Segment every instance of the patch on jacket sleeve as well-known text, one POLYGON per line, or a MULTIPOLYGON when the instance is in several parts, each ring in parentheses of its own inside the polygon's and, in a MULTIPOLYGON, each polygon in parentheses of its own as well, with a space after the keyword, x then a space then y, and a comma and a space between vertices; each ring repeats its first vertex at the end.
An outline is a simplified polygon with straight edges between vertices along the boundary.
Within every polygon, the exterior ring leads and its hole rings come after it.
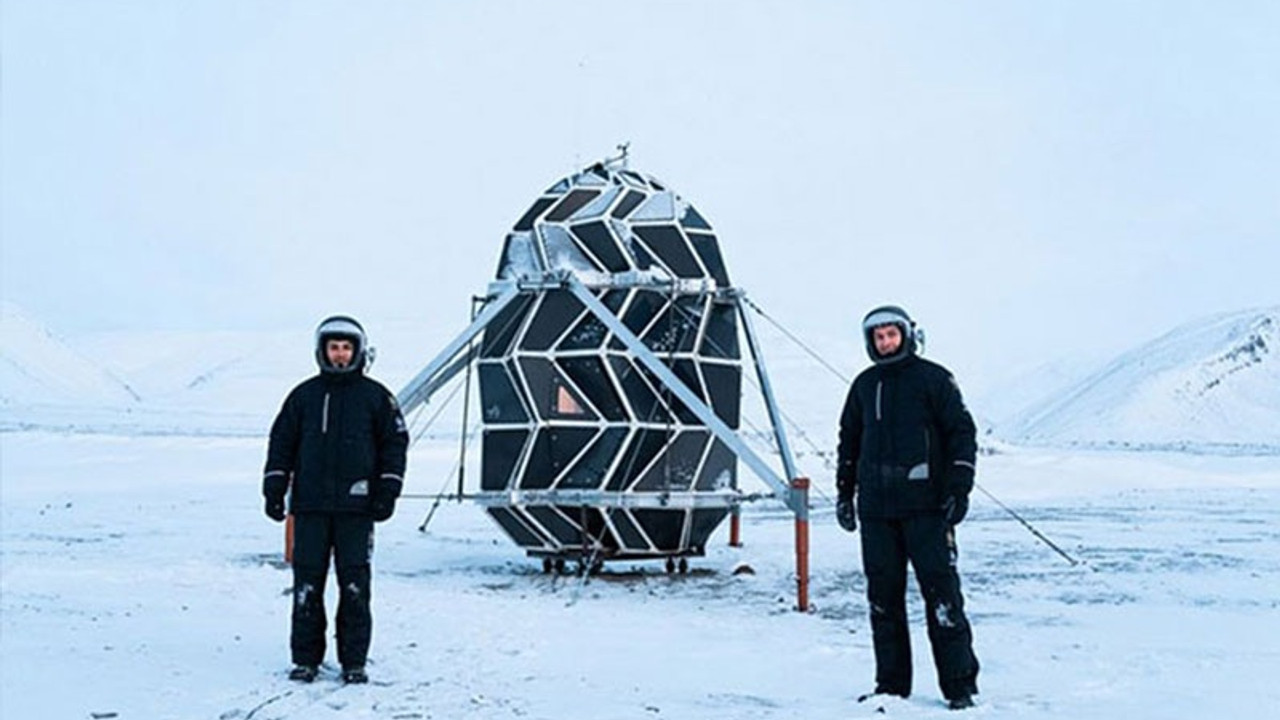
POLYGON ((369 482, 365 479, 361 479, 352 484, 349 493, 352 496, 369 496, 369 482))
POLYGON ((389 392, 387 393, 390 406, 395 419, 395 429, 396 433, 407 434, 407 427, 400 406, 396 397, 389 392))

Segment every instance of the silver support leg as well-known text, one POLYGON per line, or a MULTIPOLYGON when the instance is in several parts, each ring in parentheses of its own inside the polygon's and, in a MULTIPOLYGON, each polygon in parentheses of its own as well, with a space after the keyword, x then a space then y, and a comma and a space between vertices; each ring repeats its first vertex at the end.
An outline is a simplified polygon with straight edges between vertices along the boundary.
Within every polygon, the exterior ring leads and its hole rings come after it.
POLYGON ((454 375, 467 366, 467 357, 458 362, 451 362, 479 333, 483 331, 504 308, 520 294, 520 289, 514 282, 503 288, 499 294, 488 304, 468 327, 464 330, 396 395, 403 413, 408 414, 419 405, 428 401, 432 393, 445 383, 454 375))
POLYGON ((782 417, 777 404, 765 366, 765 361, 758 342, 754 324, 742 302, 741 294, 735 294, 734 302, 743 321, 743 327, 753 359, 763 397, 786 473, 790 480, 798 477, 797 469, 786 435, 782 417))

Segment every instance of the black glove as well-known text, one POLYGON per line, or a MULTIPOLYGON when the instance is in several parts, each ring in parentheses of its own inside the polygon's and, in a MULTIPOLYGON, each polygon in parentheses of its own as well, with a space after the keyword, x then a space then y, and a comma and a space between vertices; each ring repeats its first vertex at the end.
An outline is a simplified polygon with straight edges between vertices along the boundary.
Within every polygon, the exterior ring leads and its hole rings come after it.
POLYGON ((943 505, 943 511, 946 521, 951 525, 957 525, 964 519, 967 514, 969 503, 967 494, 961 493, 953 493, 948 495, 943 505))
POLYGON ((280 522, 284 520, 286 516, 284 495, 269 494, 265 496, 265 506, 264 510, 266 515, 275 522, 280 522))
POLYGON ((375 522, 382 522, 387 520, 394 514, 396 498, 395 495, 379 494, 372 497, 370 507, 372 517, 375 522))
POLYGON ((975 470, 971 461, 956 460, 951 466, 947 475, 944 489, 945 493, 941 509, 947 522, 952 526, 957 525, 964 519, 967 514, 969 503, 969 495, 975 484, 975 470))
POLYGON ((848 532, 855 532, 857 528, 856 507, 853 498, 840 498, 837 503, 836 508, 836 517, 840 527, 848 532))

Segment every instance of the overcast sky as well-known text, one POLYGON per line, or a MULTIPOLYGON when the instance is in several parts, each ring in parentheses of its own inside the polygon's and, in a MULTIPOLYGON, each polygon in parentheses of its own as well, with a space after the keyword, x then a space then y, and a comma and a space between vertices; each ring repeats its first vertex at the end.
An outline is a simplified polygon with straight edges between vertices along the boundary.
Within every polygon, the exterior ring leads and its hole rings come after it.
POLYGON ((930 354, 987 383, 1014 366, 1117 352, 1208 313, 1280 303, 1280 4, 1272 2, 596 2, 63 2, 3 0, 0 120, 3 297, 65 335, 116 329, 273 329, 313 325, 323 315, 343 310, 376 322, 408 319, 459 328, 471 296, 491 279, 504 234, 539 192, 554 180, 631 142, 633 167, 664 179, 717 227, 732 278, 773 314, 858 367, 856 323, 871 305, 897 301, 930 328, 930 354))

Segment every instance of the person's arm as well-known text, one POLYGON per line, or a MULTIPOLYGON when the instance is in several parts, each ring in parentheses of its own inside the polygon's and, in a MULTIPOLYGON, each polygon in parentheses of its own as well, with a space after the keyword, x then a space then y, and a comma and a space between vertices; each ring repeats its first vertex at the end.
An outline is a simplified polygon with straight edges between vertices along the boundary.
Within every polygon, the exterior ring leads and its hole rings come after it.
POLYGON ((856 529, 856 509, 854 503, 857 481, 857 465, 860 453, 862 430, 862 414, 855 382, 850 387, 840 419, 839 440, 837 451, 837 519, 842 528, 851 532, 856 529))
POLYGON ((395 398, 388 392, 384 391, 376 429, 377 439, 378 474, 373 490, 373 511, 375 519, 380 521, 389 518, 394 511, 395 502, 402 490, 409 442, 407 427, 395 398))
POLYGON ((972 417, 965 405, 958 384, 949 372, 938 385, 938 417, 944 448, 944 507, 951 522, 959 523, 967 512, 968 497, 974 485, 976 472, 976 427, 972 417))
POLYGON ((840 419, 839 441, 837 451, 837 494, 839 498, 852 498, 856 490, 857 478, 857 464, 860 453, 860 447, 862 432, 862 414, 855 384, 850 387, 840 419))
POLYGON ((282 520, 284 516, 284 498, 287 492, 291 474, 295 468, 298 449, 299 427, 299 414, 296 389, 286 399, 271 428, 267 457, 262 484, 262 492, 266 502, 266 514, 274 520, 282 520))

